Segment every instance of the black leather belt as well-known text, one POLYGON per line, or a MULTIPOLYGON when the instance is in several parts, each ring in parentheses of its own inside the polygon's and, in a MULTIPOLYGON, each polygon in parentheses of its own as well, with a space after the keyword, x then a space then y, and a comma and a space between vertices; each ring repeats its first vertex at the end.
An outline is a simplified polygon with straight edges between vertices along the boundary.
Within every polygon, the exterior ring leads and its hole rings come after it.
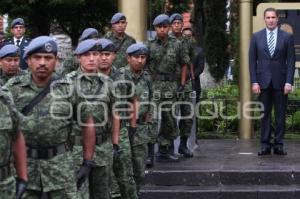
MULTIPOLYGON (((96 145, 100 145, 105 142, 107 141, 107 137, 102 135, 98 135, 97 137, 96 135, 96 145)), ((82 143, 82 136, 75 136, 74 139, 74 144, 76 145, 80 145, 81 147, 82 143)))
POLYGON ((156 74, 154 78, 156 79, 154 80, 163 81, 176 81, 177 80, 176 75, 162 74, 156 74))
POLYGON ((37 147, 27 146, 27 157, 35 159, 49 159, 57 155, 65 153, 70 150, 67 144, 65 143, 63 143, 56 146, 46 147, 37 147))
POLYGON ((12 175, 11 171, 10 164, 6 165, 5 165, 1 167, 0 168, 0 181, 2 181, 11 176, 12 175))

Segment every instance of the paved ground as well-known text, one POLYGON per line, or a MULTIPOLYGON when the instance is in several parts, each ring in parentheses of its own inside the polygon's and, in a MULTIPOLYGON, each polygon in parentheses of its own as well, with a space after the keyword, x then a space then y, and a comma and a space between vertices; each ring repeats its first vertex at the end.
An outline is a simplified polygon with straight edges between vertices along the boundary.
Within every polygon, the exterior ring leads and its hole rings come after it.
POLYGON ((184 159, 179 163, 156 163, 155 167, 151 170, 223 170, 271 170, 296 171, 300 171, 300 140, 295 141, 285 140, 285 148, 288 153, 288 156, 269 155, 271 156, 258 156, 257 153, 260 149, 259 140, 253 140, 248 141, 242 140, 198 140, 198 148, 194 152, 194 158, 190 159, 184 159))

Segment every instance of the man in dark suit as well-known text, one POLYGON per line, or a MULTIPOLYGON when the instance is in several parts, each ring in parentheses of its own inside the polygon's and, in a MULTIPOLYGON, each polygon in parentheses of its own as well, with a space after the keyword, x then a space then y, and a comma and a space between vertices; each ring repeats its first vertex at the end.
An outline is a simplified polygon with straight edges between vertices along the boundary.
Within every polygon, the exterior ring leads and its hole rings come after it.
POLYGON ((26 62, 23 58, 23 55, 25 50, 29 44, 30 43, 30 39, 26 38, 24 35, 26 30, 24 20, 21 18, 17 18, 13 20, 11 24, 11 33, 13 34, 13 38, 9 39, 4 43, 9 44, 13 44, 19 47, 20 49, 20 67, 23 71, 24 70, 28 68, 28 66, 26 62))
POLYGON ((283 31, 278 28, 278 12, 273 8, 267 8, 264 12, 264 19, 266 26, 266 28, 254 33, 251 40, 249 54, 250 75, 253 93, 259 95, 261 103, 263 104, 263 116, 261 120, 261 150, 257 155, 269 155, 271 152, 272 144, 270 140, 271 138, 271 121, 272 109, 273 103, 275 110, 275 131, 273 148, 274 146, 274 154, 280 155, 284 155, 288 154, 284 150, 283 145, 283 141, 285 129, 285 119, 287 99, 288 95, 292 90, 295 67, 295 53, 293 37, 288 33, 283 31))
MULTIPOLYGON (((193 53, 192 60, 194 70, 195 82, 196 99, 197 104, 200 100, 201 90, 200 76, 204 70, 205 62, 205 57, 203 48, 196 46, 196 42, 192 42, 194 43, 193 49, 193 53)), ((189 27, 185 27, 184 29, 183 27, 182 34, 192 39, 193 39, 193 32, 191 28, 189 27)))

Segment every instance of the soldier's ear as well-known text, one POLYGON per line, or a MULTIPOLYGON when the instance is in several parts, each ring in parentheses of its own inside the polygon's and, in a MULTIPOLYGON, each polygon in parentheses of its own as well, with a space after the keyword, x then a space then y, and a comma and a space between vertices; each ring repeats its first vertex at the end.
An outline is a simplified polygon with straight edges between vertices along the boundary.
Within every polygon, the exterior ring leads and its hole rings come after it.
POLYGON ((126 55, 127 60, 128 64, 130 60, 130 56, 128 55, 126 55))
POLYGON ((113 60, 114 60, 116 56, 116 53, 114 53, 112 54, 113 60))

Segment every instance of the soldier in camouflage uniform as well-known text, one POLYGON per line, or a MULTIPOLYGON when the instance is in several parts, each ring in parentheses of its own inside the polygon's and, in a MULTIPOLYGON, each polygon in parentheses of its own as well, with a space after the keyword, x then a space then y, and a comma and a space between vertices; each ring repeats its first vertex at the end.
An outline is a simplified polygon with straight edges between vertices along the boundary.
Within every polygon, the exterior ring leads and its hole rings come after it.
POLYGON ((128 65, 125 67, 120 69, 122 75, 120 79, 124 79, 130 81, 134 84, 134 92, 137 99, 138 104, 136 116, 137 116, 137 128, 135 132, 131 130, 129 136, 131 144, 132 157, 132 161, 134 177, 137 187, 138 193, 143 180, 145 176, 145 164, 147 149, 147 145, 149 141, 149 127, 151 127, 152 109, 151 102, 152 86, 151 88, 150 78, 149 74, 144 70, 148 53, 148 49, 145 45, 138 43, 140 44, 132 44, 127 50, 127 57, 128 65))
MULTIPOLYGON (((119 133, 117 128, 114 128, 114 132, 112 134, 112 123, 116 123, 116 118, 111 119, 112 114, 112 106, 114 102, 114 98, 112 94, 112 81, 107 77, 98 72, 99 54, 100 46, 96 40, 89 39, 80 43, 75 51, 80 63, 80 68, 76 71, 74 71, 65 77, 73 79, 77 88, 88 97, 85 98, 91 102, 95 103, 94 113, 95 119, 95 123, 100 124, 106 122, 102 125, 96 126, 96 143, 94 163, 89 179, 89 195, 87 190, 81 189, 80 195, 84 198, 110 199, 110 188, 112 164, 112 159, 113 155, 112 150, 112 139, 114 144, 118 144, 116 140, 118 139, 119 133), (104 110, 103 104, 110 109, 104 110), (114 135, 113 139, 110 138, 114 135)), ((73 155, 75 159, 75 164, 80 165, 82 161, 82 152, 81 133, 79 124, 75 123, 73 127, 73 131, 75 135, 74 140, 73 155)))
MULTIPOLYGON (((154 39, 150 40, 146 43, 150 53, 148 63, 148 68, 152 77, 153 85, 153 99, 160 109, 159 111, 161 115, 161 126, 158 133, 159 152, 157 156, 157 161, 164 162, 177 162, 179 161, 178 157, 174 155, 174 140, 178 136, 177 133, 176 120, 172 112, 172 105, 176 100, 176 96, 178 93, 182 93, 185 85, 187 66, 190 62, 189 56, 184 50, 180 48, 181 46, 180 42, 173 37, 168 35, 169 27, 169 17, 163 14, 156 17, 153 22, 157 35, 154 39), (177 75, 176 71, 181 71, 181 73, 177 75), (179 85, 177 82, 178 78, 180 80, 179 85)), ((150 144, 155 144, 155 133, 152 133, 150 137, 150 144)), ((154 131, 157 127, 153 127, 154 131)))
MULTIPOLYGON (((179 13, 175 13, 170 16, 171 30, 170 35, 176 38, 181 44, 181 49, 183 49, 187 52, 192 60, 193 53, 194 52, 191 40, 187 37, 182 35, 183 19, 182 15, 178 14, 179 13)), ((182 96, 177 100, 184 102, 190 102, 190 105, 184 104, 179 104, 180 114, 183 117, 191 116, 192 112, 192 98, 190 97, 194 97, 192 91, 196 89, 194 89, 195 82, 193 66, 190 62, 189 65, 189 77, 187 77, 187 81, 182 96)), ((189 137, 191 132, 193 121, 193 117, 189 117, 184 119, 180 119, 179 124, 180 139, 180 143, 178 151, 181 154, 185 157, 189 158, 193 157, 193 153, 188 149, 187 144, 188 137, 189 137)))
POLYGON ((78 189, 88 176, 91 169, 95 142, 95 130, 93 126, 93 118, 90 114, 91 111, 84 98, 80 98, 76 96, 72 86, 72 82, 67 80, 61 80, 61 83, 56 82, 53 73, 57 60, 57 45, 52 38, 45 36, 41 36, 34 39, 30 44, 24 54, 25 58, 28 63, 31 73, 10 79, 5 86, 11 92, 18 111, 22 113, 24 117, 20 125, 21 130, 24 134, 26 142, 28 162, 28 173, 29 179, 28 184, 28 188, 24 195, 24 198, 39 198, 46 195, 50 198, 62 199, 67 198, 73 199, 77 198, 76 187, 76 179, 78 189), (82 166, 75 177, 74 164, 69 145, 68 140, 71 133, 71 126, 73 119, 73 109, 80 114, 81 120, 86 122, 89 126, 83 128, 82 133, 83 133, 84 153, 83 151, 84 160, 82 166), (42 93, 46 93, 39 100, 33 103, 33 99, 42 93), (86 106, 79 106, 84 103, 86 106), (77 107, 82 107, 78 111, 77 107), (50 82, 52 85, 50 89, 50 82))
POLYGON ((107 33, 104 37, 110 40, 115 44, 116 48, 116 56, 114 60, 113 64, 117 69, 122 67, 126 65, 127 62, 126 57, 126 50, 131 44, 136 43, 136 40, 132 37, 125 33, 125 32, 127 25, 126 17, 121 13, 116 13, 111 19, 112 31, 107 33))
POLYGON ((22 134, 19 130, 19 116, 13 103, 11 97, 8 92, 5 92, 0 89, 0 155, 0 198, 7 199, 21 199, 22 195, 26 189, 28 178, 27 178, 26 155, 25 150, 26 150, 24 138, 22 134), (15 155, 14 156, 15 165, 18 178, 16 183, 12 173, 12 170, 10 162, 11 160, 11 154, 15 155), (17 190, 17 192, 14 191, 17 190))
MULTIPOLYGON (((129 119, 123 119, 123 117, 128 117, 128 111, 123 111, 119 113, 121 117, 120 126, 119 149, 121 152, 119 153, 115 153, 113 160, 113 174, 116 178, 113 178, 112 187, 112 197, 118 197, 118 190, 116 185, 116 181, 117 182, 120 192, 122 199, 138 199, 137 193, 136 186, 133 175, 132 162, 131 160, 132 156, 129 138, 128 134, 130 129, 134 129, 136 126, 136 118, 132 117, 129 122, 129 119)), ((134 103, 134 99, 130 97, 131 91, 129 91, 129 86, 126 84, 115 84, 117 80, 119 80, 121 74, 117 71, 113 70, 112 64, 115 56, 115 45, 110 40, 106 39, 100 39, 100 43, 102 48, 100 55, 99 71, 104 74, 111 77, 114 82, 114 94, 116 98, 116 111, 122 108, 129 108, 123 104, 129 102, 134 103), (117 103, 124 103, 119 105, 117 103)))
MULTIPOLYGON (((78 69, 80 65, 77 58, 71 54, 63 63, 61 67, 58 69, 57 74, 61 75, 59 76, 64 76, 69 73, 78 69)), ((100 38, 100 35, 98 31, 94 28, 86 28, 82 33, 80 37, 79 38, 79 43, 85 40, 90 39, 96 39, 100 38)))
POLYGON ((25 71, 20 69, 19 66, 20 61, 19 54, 20 51, 18 47, 14 45, 10 44, 8 44, 1 48, 0 53, 0 61, 1 65, 0 74, 0 86, 3 86, 10 78, 14 76, 21 75, 25 74, 25 71))

